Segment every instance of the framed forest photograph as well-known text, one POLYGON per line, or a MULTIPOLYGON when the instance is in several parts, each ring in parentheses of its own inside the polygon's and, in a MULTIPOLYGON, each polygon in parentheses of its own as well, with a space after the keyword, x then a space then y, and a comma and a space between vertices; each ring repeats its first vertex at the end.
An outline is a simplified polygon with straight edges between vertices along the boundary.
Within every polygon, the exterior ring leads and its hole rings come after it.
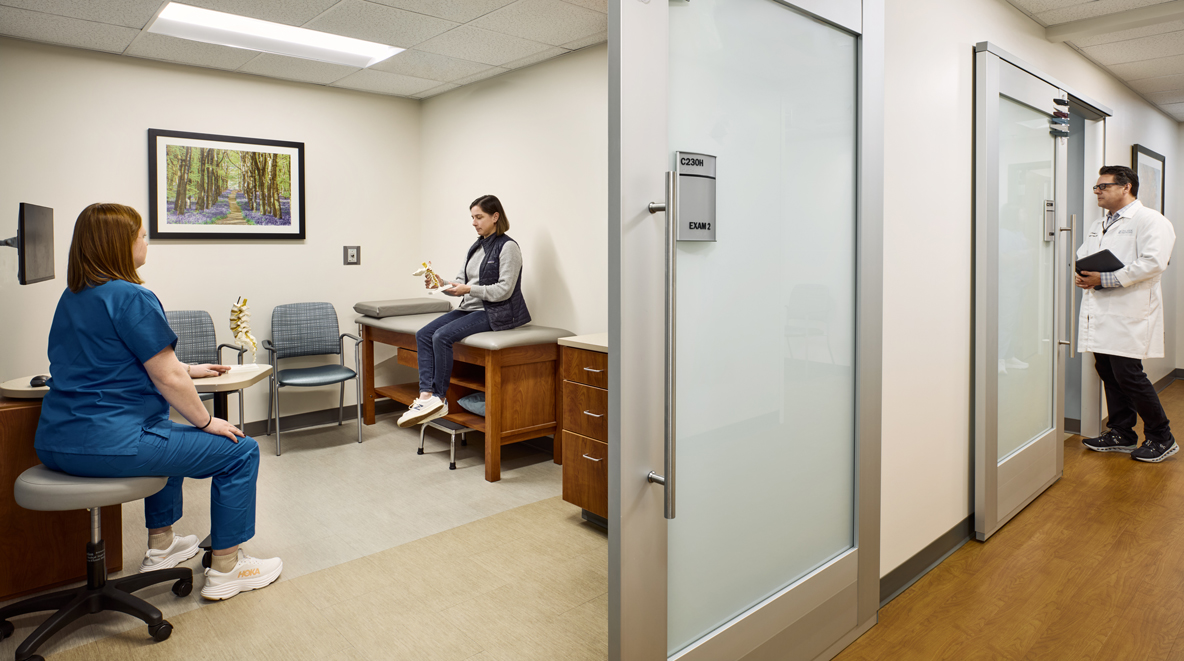
POLYGON ((1138 198, 1145 206, 1163 214, 1165 199, 1165 170, 1166 160, 1164 156, 1138 144, 1133 144, 1132 149, 1132 168, 1138 176, 1140 187, 1138 198))
POLYGON ((304 239, 306 232, 304 196, 304 143, 153 129, 149 129, 149 237, 155 239, 304 239))

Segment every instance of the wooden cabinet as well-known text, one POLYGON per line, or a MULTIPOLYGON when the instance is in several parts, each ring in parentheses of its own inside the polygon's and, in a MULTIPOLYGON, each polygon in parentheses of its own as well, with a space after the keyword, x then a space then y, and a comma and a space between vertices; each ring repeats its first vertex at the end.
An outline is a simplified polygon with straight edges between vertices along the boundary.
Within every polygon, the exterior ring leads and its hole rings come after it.
POLYGON ((608 353, 565 345, 561 338, 560 374, 562 379, 561 430, 563 462, 563 499, 585 509, 585 517, 602 524, 608 515, 608 432, 608 353))

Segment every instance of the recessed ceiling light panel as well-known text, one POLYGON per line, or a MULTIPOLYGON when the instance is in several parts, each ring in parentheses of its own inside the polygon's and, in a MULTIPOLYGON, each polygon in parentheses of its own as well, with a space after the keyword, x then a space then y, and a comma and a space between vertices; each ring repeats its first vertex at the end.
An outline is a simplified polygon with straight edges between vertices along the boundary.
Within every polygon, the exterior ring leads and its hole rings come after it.
POLYGON ((397 47, 286 25, 170 2, 147 28, 148 32, 208 43, 365 68, 382 61, 404 50, 397 47))

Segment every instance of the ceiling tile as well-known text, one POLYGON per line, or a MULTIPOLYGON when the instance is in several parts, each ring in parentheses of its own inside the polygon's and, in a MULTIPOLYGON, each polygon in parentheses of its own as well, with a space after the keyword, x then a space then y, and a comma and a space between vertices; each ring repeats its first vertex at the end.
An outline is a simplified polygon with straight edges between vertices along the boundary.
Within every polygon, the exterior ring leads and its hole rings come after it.
POLYGON ((497 65, 516 60, 547 49, 548 45, 466 25, 454 29, 419 45, 417 49, 461 59, 493 65, 497 65))
POLYGON ((406 50, 369 68, 375 70, 434 80, 450 81, 477 73, 488 69, 489 65, 467 61, 433 53, 413 49, 406 50))
POLYGON ((1173 0, 1094 0, 1096 1, 1082 3, 1059 9, 1039 13, 1035 16, 1046 25, 1054 25, 1071 21, 1102 16, 1122 11, 1160 4, 1173 0))
POLYGON ((133 56, 227 70, 236 70, 258 55, 257 51, 248 50, 209 44, 145 32, 141 32, 124 54, 133 56))
POLYGON ((1103 65, 1112 65, 1184 54, 1184 31, 1168 33, 1097 46, 1083 49, 1090 58, 1103 65))
POLYGON ((1178 55, 1169 57, 1112 65, 1107 68, 1122 80, 1130 82, 1145 78, 1150 78, 1177 74, 1184 70, 1184 56, 1178 55))
POLYGON ((565 54, 570 51, 562 48, 554 47, 503 65, 506 69, 514 69, 524 67, 533 64, 565 54))
POLYGON ((458 88, 459 85, 452 83, 446 83, 439 86, 411 96, 414 98, 424 99, 458 88))
POLYGON ((1 5, 33 10, 39 12, 140 29, 153 17, 162 4, 162 0, 37 0, 0 0, 1 5))
POLYGON ((1160 24, 1088 37, 1074 38, 1070 43, 1082 49, 1094 46, 1144 37, 1176 31, 1184 30, 1184 19, 1160 24))
POLYGON ((369 70, 364 69, 333 83, 332 86, 377 93, 400 96, 409 96, 439 86, 441 81, 437 81, 402 75, 369 70))
POLYGON ((114 53, 122 53, 140 31, 131 28, 83 20, 0 6, 0 34, 30 40, 114 53))
POLYGON ((1161 107, 1165 107, 1171 104, 1184 104, 1184 88, 1176 89, 1177 90, 1158 92, 1146 95, 1146 98, 1161 107))
POLYGON ((1032 14, 1036 14, 1053 10, 1066 8, 1091 2, 1095 2, 1097 0, 1008 0, 1009 3, 1027 13, 1032 14))
POLYGON ((1141 93, 1148 94, 1156 92, 1172 90, 1184 88, 1184 74, 1172 75, 1136 80, 1129 83, 1132 88, 1141 93))
POLYGON ((608 7, 607 0, 563 0, 563 1, 602 13, 608 14, 608 7))
POLYGON ((453 82, 459 86, 464 85, 486 79, 506 72, 510 70, 508 69, 497 67, 492 67, 492 68, 474 75, 453 81, 453 82))
POLYGON ((441 34, 456 26, 454 22, 359 0, 344 0, 302 27, 355 38, 407 48, 441 34))
POLYGON ((360 70, 360 68, 260 52, 259 55, 237 70, 241 72, 277 78, 325 85, 341 79, 360 70))
POLYGON ((562 47, 569 50, 574 50, 601 43, 606 42, 609 34, 605 31, 587 37, 563 44, 562 47))
POLYGON ((186 4, 227 13, 295 26, 302 26, 338 2, 340 0, 177 0, 186 4))
POLYGON ((382 4, 461 23, 465 23, 509 4, 515 0, 371 0, 382 4))
POLYGON ((607 30, 607 15, 602 13, 557 0, 519 0, 514 3, 473 21, 470 26, 498 32, 557 46, 607 30))

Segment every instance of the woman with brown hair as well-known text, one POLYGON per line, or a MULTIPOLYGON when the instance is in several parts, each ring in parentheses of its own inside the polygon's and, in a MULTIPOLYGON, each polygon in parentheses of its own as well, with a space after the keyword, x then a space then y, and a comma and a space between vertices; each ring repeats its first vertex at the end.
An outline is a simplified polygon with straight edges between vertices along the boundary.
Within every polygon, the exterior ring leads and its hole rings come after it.
POLYGON ((208 414, 192 383, 192 378, 214 376, 230 369, 222 365, 182 365, 173 352, 178 339, 168 325, 162 305, 135 271, 147 261, 147 232, 137 211, 117 204, 91 204, 78 216, 69 253, 67 288, 59 300, 49 334, 50 374, 34 445, 40 460, 50 469, 85 477, 168 476, 166 487, 145 500, 145 518, 149 533, 149 548, 139 570, 143 572, 172 567, 198 554, 198 537, 173 535, 172 526, 181 516, 183 477, 214 478, 211 494, 211 532, 214 556, 201 595, 214 601, 268 585, 279 577, 283 561, 248 557, 238 546, 254 535, 255 489, 259 460, 258 444, 228 422, 208 414), (193 427, 169 421, 169 405, 192 423, 193 427))
MULTIPOLYGON (((469 249, 462 269, 454 282, 446 283, 444 294, 463 297, 458 307, 427 324, 416 333, 420 396, 397 422, 399 427, 408 427, 446 415, 448 411, 446 395, 453 363, 453 343, 478 332, 507 330, 529 323, 531 318, 521 291, 522 253, 517 243, 507 235, 509 221, 499 199, 491 194, 475 199, 470 206, 472 225, 479 237, 469 249)), ((425 287, 431 283, 425 278, 425 287)))

